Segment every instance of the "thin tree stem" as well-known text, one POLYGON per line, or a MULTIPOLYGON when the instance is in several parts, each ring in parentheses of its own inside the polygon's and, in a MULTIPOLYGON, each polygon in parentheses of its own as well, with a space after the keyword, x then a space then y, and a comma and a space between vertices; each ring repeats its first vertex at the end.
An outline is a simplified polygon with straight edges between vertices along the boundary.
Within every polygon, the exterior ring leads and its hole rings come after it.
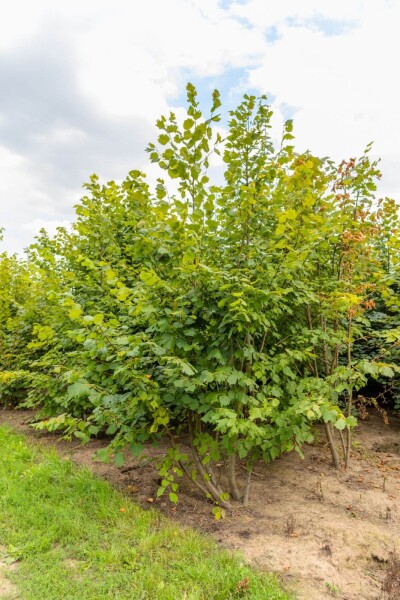
POLYGON ((247 469, 247 473, 246 474, 244 491, 243 495, 243 499, 242 501, 244 506, 247 506, 249 501, 249 495, 250 487, 252 472, 252 465, 249 465, 247 469))
MULTIPOLYGON (((345 464, 345 468, 348 468, 350 462, 351 452, 351 430, 349 426, 347 426, 346 435, 346 441, 345 464)), ((352 319, 351 315, 349 316, 348 331, 347 350, 348 368, 351 368, 352 364, 351 343, 352 323, 352 319)), ((347 405, 347 417, 350 417, 352 412, 353 396, 353 389, 351 388, 349 392, 348 400, 347 405)))
POLYGON ((241 500, 241 495, 237 484, 236 471, 235 472, 236 465, 236 451, 228 456, 228 477, 230 489, 231 496, 236 500, 241 500))
POLYGON ((327 422, 323 425, 325 425, 325 429, 332 456, 333 462, 336 469, 340 469, 341 463, 340 465, 340 460, 334 440, 332 428, 332 424, 329 422, 327 422))

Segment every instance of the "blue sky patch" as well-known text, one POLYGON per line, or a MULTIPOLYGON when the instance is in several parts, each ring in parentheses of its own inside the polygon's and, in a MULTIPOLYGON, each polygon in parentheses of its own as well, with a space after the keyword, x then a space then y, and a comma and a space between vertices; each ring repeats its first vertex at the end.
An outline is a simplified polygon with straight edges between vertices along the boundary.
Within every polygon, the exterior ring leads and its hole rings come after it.
POLYGON ((280 39, 281 35, 278 30, 278 28, 274 25, 273 25, 266 30, 264 35, 268 43, 273 43, 278 40, 280 39))
POLYGON ((219 6, 223 9, 228 9, 233 5, 235 4, 244 5, 247 3, 247 0, 219 0, 219 6))
MULTIPOLYGON (((211 97, 214 89, 218 89, 221 94, 222 109, 221 111, 225 116, 228 111, 236 108, 241 101, 245 93, 249 94, 260 95, 260 91, 249 87, 245 84, 247 77, 247 70, 240 68, 235 68, 224 71, 221 75, 203 77, 198 77, 187 71, 183 75, 185 83, 179 88, 182 90, 178 97, 174 99, 174 105, 182 106, 186 106, 186 97, 185 84, 189 81, 194 84, 198 92, 198 100, 202 111, 207 115, 211 106, 211 97)), ((271 103, 274 98, 270 97, 271 103)))
POLYGON ((329 37, 332 36, 339 36, 347 33, 353 29, 357 24, 353 21, 332 19, 316 13, 314 16, 306 19, 302 19, 298 17, 288 17, 286 21, 290 27, 304 27, 318 31, 329 37))

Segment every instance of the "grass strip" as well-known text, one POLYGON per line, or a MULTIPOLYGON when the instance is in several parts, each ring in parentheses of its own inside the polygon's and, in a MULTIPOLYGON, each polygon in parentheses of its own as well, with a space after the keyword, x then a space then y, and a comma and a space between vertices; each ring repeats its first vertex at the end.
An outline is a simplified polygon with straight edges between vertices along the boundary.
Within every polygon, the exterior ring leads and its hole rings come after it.
POLYGON ((233 599, 288 600, 288 595, 281 590, 275 578, 267 574, 254 571, 237 556, 221 549, 210 539, 192 530, 178 527, 154 510, 143 510, 104 481, 97 478, 88 470, 58 456, 55 451, 29 445, 24 438, 14 433, 7 427, 0 426, 0 546, 4 550, 0 562, 18 561, 16 568, 4 573, 17 587, 19 600, 98 600, 112 598, 120 600, 226 600, 233 599))

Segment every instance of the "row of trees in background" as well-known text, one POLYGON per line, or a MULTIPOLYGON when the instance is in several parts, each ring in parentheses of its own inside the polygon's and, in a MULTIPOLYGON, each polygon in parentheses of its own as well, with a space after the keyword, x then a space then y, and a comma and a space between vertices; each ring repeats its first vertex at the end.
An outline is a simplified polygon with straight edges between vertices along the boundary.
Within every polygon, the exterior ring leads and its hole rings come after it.
POLYGON ((220 98, 215 91, 209 118, 202 116, 193 85, 187 85, 187 117, 181 123, 173 113, 158 120, 159 142, 148 146, 150 160, 159 165, 161 175, 154 190, 146 183, 145 174, 132 170, 124 182, 101 185, 95 175, 86 186, 87 194, 76 208, 77 217, 71 231, 61 229, 52 240, 43 232, 22 259, 4 254, 0 258, 0 395, 6 401, 42 409, 40 427, 63 430, 85 441, 104 432, 111 437, 110 447, 101 454, 122 464, 124 447, 139 454, 147 441, 169 436, 171 446, 160 467, 162 481, 158 494, 166 493, 176 503, 180 478, 187 475, 215 504, 215 513, 232 506, 232 501, 248 502, 252 467, 260 459, 268 462, 311 441, 314 423, 323 422, 335 467, 349 465, 352 432, 363 397, 357 393, 372 378, 396 382, 399 333, 398 322, 399 235, 397 206, 392 199, 376 200, 376 182, 380 175, 377 163, 370 158, 370 145, 361 157, 340 163, 294 151, 291 121, 286 122, 280 146, 275 148, 270 133, 272 112, 264 97, 245 96, 239 107, 230 113, 228 132, 223 140, 218 129, 220 98), (212 183, 209 164, 214 154, 220 155, 225 166, 224 183, 212 183), (237 460, 245 467, 243 481, 238 477, 237 460))

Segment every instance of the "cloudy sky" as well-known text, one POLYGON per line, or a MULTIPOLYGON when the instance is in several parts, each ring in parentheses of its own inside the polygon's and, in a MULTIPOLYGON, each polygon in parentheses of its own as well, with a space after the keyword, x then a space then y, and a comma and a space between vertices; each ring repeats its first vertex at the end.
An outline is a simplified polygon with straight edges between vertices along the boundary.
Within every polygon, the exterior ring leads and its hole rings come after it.
POLYGON ((7 230, 0 249, 19 251, 30 243, 42 225, 51 231, 73 219, 73 206, 82 194, 82 183, 95 171, 103 180, 122 179, 131 168, 146 168, 145 146, 155 138, 154 121, 161 114, 184 107, 186 81, 195 82, 205 108, 212 89, 219 88, 225 108, 233 108, 244 92, 267 93, 274 108, 277 128, 285 117, 295 118, 296 148, 339 159, 360 154, 367 143, 375 140, 374 154, 382 158, 383 179, 379 194, 400 198, 400 127, 398 57, 400 53, 400 0, 148 0, 141 2, 134 0, 15 0, 3 6, 0 22, 0 226, 7 230))

